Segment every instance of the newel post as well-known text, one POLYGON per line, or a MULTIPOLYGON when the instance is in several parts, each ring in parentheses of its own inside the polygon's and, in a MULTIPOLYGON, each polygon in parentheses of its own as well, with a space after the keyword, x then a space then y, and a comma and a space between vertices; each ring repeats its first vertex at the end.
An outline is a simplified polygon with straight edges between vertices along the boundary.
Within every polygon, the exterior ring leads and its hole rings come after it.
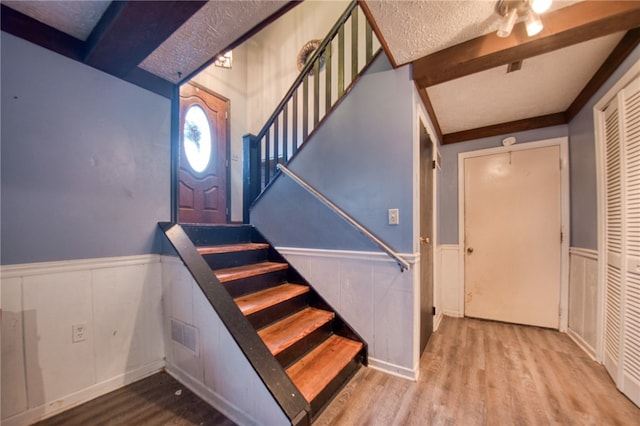
POLYGON ((247 134, 243 136, 243 223, 247 224, 250 222, 249 213, 250 206, 257 197, 260 192, 261 183, 260 180, 260 146, 255 135, 251 134, 247 134))

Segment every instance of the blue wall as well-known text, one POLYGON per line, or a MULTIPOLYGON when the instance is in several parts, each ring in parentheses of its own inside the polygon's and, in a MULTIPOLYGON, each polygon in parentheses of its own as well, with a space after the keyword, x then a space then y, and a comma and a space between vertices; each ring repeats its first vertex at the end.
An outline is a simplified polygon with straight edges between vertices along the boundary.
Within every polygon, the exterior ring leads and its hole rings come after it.
POLYGON ((170 101, 145 90, 17 38, 3 32, 1 58, 2 92, 1 143, 1 264, 9 264, 143 254, 160 252, 163 244, 156 230, 158 221, 170 219, 170 101))
MULTIPOLYGON (((385 56, 381 55, 299 153, 289 164, 290 169, 296 173, 398 252, 412 253, 413 128, 412 83, 408 66, 393 70, 385 56), (387 225, 389 208, 400 208, 400 225, 387 225)), ((376 250, 375 246, 346 224, 326 207, 298 188, 286 177, 280 177, 251 210, 251 221, 275 246, 359 250, 376 250)))
POLYGON ((595 132, 593 114, 593 107, 610 89, 640 58, 640 46, 633 51, 600 89, 594 95, 584 107, 569 124, 570 144, 571 215, 571 246, 589 249, 597 250, 597 186, 595 144, 595 132))

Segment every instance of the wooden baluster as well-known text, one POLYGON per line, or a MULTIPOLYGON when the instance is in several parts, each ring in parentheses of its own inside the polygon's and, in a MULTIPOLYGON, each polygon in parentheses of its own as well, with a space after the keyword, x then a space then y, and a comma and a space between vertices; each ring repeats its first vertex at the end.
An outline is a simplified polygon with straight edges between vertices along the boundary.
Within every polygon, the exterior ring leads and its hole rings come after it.
POLYGON ((264 182, 265 188, 268 183, 269 183, 270 179, 270 144, 270 137, 271 129, 269 128, 266 133, 265 138, 265 167, 264 165, 265 171, 265 177, 264 182))
POLYGON ((358 8, 354 8, 351 14, 351 74, 351 78, 350 82, 354 81, 358 72, 358 8))
POLYGON ((282 154, 283 159, 283 163, 287 163, 289 157, 288 154, 288 134, 289 130, 288 123, 288 103, 283 106, 283 129, 282 133, 283 156, 282 154))
POLYGON ((325 51, 325 97, 325 115, 328 113, 332 105, 331 100, 331 81, 332 77, 331 73, 332 63, 331 65, 332 60, 331 55, 331 43, 329 43, 325 51))
POLYGON ((308 79, 309 75, 308 74, 304 76, 303 85, 303 109, 302 113, 303 127, 303 134, 302 143, 304 143, 308 135, 308 79))
POLYGON ((344 25, 341 25, 338 34, 338 99, 342 96, 344 92, 344 25))
POLYGON ((293 95, 293 103, 292 107, 293 111, 292 121, 293 126, 292 139, 292 150, 294 154, 298 147, 298 91, 296 90, 293 95))
POLYGON ((315 130, 319 121, 319 102, 320 90, 319 86, 320 78, 320 62, 319 57, 315 62, 313 70, 314 89, 313 98, 313 124, 315 130))
POLYGON ((366 64, 367 62, 368 64, 371 59, 373 54, 372 41, 372 29, 370 24, 368 20, 365 19, 365 44, 366 60, 366 64))
POLYGON ((274 144, 274 153, 273 172, 273 176, 275 176, 277 172, 277 165, 279 161, 280 151, 279 152, 280 141, 279 126, 280 116, 277 116, 274 122, 274 134, 273 138, 274 144))

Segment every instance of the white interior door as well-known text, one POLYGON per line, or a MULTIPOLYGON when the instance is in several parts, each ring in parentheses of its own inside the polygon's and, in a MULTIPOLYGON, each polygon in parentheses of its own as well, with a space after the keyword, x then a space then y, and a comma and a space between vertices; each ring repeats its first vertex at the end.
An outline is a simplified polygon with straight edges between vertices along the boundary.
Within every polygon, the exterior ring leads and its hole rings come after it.
POLYGON ((468 158, 464 159, 464 251, 464 271, 465 316, 553 328, 558 328, 561 274, 561 235, 562 223, 560 146, 549 146, 468 158))

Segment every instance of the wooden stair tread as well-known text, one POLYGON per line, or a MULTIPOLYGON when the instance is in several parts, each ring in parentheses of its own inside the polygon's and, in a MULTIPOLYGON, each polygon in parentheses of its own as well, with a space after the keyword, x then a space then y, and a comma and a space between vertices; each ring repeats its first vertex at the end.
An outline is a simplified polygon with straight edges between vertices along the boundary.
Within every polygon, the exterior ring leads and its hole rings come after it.
POLYGON ((327 386, 358 353, 363 347, 362 343, 343 337, 336 335, 332 335, 306 355, 286 370, 287 374, 298 388, 309 403, 327 386))
POLYGON ((275 271, 288 269, 288 263, 270 262, 262 262, 260 263, 216 270, 214 272, 220 282, 226 282, 243 278, 264 274, 275 271))
POLYGON ((260 330, 258 333, 273 355, 277 355, 301 339, 310 334, 334 318, 335 314, 331 312, 308 307, 279 321, 260 330))
POLYGON ((261 250, 270 248, 268 243, 241 243, 239 244, 222 245, 208 246, 203 246, 197 247, 198 252, 202 255, 211 254, 228 253, 246 251, 261 250))
POLYGON ((293 298, 299 295, 309 292, 309 287, 297 284, 286 283, 275 287, 270 288, 236 298, 235 300, 242 313, 247 316, 266 308, 270 307, 282 302, 293 298))

